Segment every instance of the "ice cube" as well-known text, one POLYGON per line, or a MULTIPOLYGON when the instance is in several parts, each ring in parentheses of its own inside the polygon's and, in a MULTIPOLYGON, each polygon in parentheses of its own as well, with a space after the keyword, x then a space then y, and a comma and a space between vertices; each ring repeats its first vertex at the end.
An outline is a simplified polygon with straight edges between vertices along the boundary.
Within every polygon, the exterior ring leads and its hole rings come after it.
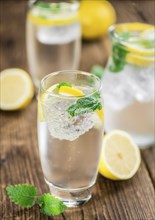
MULTIPOLYGON (((130 66, 130 71, 126 70, 126 75, 130 89, 131 92, 135 100, 142 102, 147 102, 151 101, 154 97, 154 71, 153 66, 146 67, 130 66)), ((125 67, 129 69, 129 65, 125 67)))
POLYGON ((48 26, 38 26, 37 29, 37 37, 38 41, 44 44, 66 44, 80 37, 80 25, 76 22, 77 23, 66 25, 48 26))
POLYGON ((116 110, 120 110, 126 107, 132 103, 133 99, 132 95, 131 95, 127 80, 124 71, 117 73, 111 73, 107 71, 108 72, 105 72, 103 79, 103 89, 102 91, 104 99, 105 104, 109 105, 116 110))

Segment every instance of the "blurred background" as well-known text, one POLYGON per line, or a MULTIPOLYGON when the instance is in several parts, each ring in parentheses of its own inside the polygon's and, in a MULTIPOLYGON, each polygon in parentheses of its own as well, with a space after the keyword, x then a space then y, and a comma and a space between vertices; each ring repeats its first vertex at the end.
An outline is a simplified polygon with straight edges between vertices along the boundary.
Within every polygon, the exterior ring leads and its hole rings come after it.
MULTIPOLYGON (((1 43, 0 47, 1 53, 1 70, 10 67, 17 67, 22 68, 28 71, 27 61, 26 56, 26 26, 26 16, 28 9, 28 0, 1 0, 1 25, 0 29, 1 39, 1 43)), ((124 0, 126 1, 118 0, 109 0, 114 9, 116 13, 116 23, 125 22, 136 22, 134 21, 146 22, 152 24, 154 23, 154 15, 152 12, 152 8, 154 8, 154 0, 144 0, 140 2, 139 0, 124 0)), ((92 66, 95 64, 99 64, 104 66, 107 60, 108 55, 109 51, 109 42, 106 33, 99 39, 95 40, 95 42, 91 41, 83 41, 83 48, 81 56, 80 68, 81 70, 90 71, 92 66), (88 58, 86 54, 89 54, 89 60, 88 58)), ((104 23, 108 22, 105 16, 104 23)), ((101 0, 93 0, 93 2, 99 1, 101 0)), ((111 11, 110 14, 111 17, 111 11)))

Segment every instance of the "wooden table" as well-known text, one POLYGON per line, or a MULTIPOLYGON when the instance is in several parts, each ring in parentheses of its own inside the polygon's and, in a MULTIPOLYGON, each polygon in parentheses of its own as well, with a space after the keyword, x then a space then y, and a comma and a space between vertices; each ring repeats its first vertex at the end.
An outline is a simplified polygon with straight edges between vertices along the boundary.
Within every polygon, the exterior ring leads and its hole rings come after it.
MULTIPOLYGON (((34 184, 38 189, 40 193, 48 192, 48 188, 44 181, 38 151, 36 121, 37 104, 35 98, 25 110, 13 112, 7 112, 1 111, 0 116, 1 135, 0 140, 0 153, 1 151, 0 164, 1 168, 0 177, 1 188, 0 193, 0 219, 7 220, 17 219, 26 220, 52 219, 57 220, 124 220, 128 219, 133 220, 151 220, 155 219, 154 192, 155 174, 154 170, 155 148, 150 148, 142 151, 142 161, 141 166, 138 172, 131 180, 114 182, 106 179, 99 175, 96 184, 94 195, 90 202, 81 208, 68 209, 64 214, 56 217, 48 217, 41 215, 37 206, 30 209, 24 209, 12 204, 6 196, 5 187, 10 184, 27 183, 34 184)), ((1 0, 1 27, 0 31, 1 39, 0 49, 1 53, 1 69, 13 67, 19 67, 28 70, 26 61, 25 42, 25 27, 26 7, 27 1, 23 0, 1 0)), ((123 1, 111 0, 117 12, 117 22, 139 21, 153 23, 155 18, 155 0, 125 0, 123 1)), ((99 64, 104 66, 109 52, 108 40, 106 36, 103 39, 91 42, 84 42, 83 46, 81 62, 81 70, 90 71, 93 64, 99 64)))

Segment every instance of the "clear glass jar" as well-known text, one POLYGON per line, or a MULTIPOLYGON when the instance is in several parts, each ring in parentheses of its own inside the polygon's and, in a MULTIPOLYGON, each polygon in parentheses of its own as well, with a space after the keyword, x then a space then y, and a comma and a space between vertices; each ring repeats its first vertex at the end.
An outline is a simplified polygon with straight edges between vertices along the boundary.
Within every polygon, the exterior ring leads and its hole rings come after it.
POLYGON ((27 55, 29 67, 29 70, 32 76, 35 86, 39 88, 39 83, 42 78, 47 74, 51 72, 66 69, 78 69, 79 62, 80 58, 81 44, 81 29, 78 12, 79 4, 77 1, 69 1, 65 2, 61 1, 58 2, 41 0, 43 1, 33 0, 29 0, 29 10, 27 16, 26 36, 27 46, 27 55))
POLYGON ((155 67, 154 65, 155 57, 155 39, 154 35, 155 31, 154 26, 140 23, 129 23, 125 24, 120 24, 112 26, 109 30, 112 41, 112 51, 105 72, 103 79, 103 93, 105 101, 105 130, 108 132, 114 129, 121 129, 126 131, 132 135, 138 145, 142 148, 152 145, 155 141, 154 132, 154 82, 155 67))

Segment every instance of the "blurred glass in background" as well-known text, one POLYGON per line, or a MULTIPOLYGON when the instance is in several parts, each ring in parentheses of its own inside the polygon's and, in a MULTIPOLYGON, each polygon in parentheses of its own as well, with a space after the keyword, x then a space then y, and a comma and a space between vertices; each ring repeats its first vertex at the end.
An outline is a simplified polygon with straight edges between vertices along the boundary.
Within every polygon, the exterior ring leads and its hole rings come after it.
POLYGON ((78 69, 79 62, 80 58, 81 44, 81 29, 78 12, 79 7, 79 3, 76 1, 52 1, 40 0, 42 1, 34 0, 29 0, 29 10, 27 16, 26 40, 27 42, 27 55, 29 67, 29 70, 32 76, 35 86, 39 87, 40 80, 47 74, 58 70, 71 69, 78 69))
POLYGON ((105 104, 105 130, 108 132, 114 129, 121 129, 126 131, 132 135, 136 142, 141 148, 152 145, 155 141, 154 132, 154 85, 155 63, 155 58, 154 54, 155 48, 155 29, 152 25, 140 23, 126 23, 118 25, 113 25, 110 29, 110 34, 112 41, 112 51, 103 78, 103 92, 105 104))

